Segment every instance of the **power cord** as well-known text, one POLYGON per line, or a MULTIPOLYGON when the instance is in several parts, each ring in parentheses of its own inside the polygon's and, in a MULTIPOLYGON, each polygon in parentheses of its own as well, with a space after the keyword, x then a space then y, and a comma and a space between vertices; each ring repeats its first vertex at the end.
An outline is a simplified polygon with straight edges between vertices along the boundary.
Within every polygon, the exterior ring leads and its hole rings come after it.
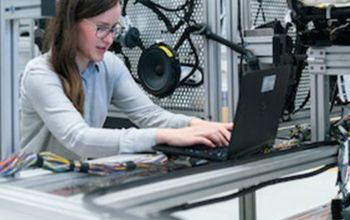
POLYGON ((267 181, 254 186, 243 189, 235 193, 225 196, 211 199, 203 201, 191 203, 187 203, 169 208, 162 211, 163 214, 170 214, 178 211, 182 211, 191 209, 203 206, 234 199, 238 197, 240 197, 252 192, 256 191, 267 186, 273 185, 275 184, 287 182, 315 176, 328 170, 336 166, 336 164, 331 164, 323 167, 317 170, 308 173, 281 178, 276 179, 267 181))

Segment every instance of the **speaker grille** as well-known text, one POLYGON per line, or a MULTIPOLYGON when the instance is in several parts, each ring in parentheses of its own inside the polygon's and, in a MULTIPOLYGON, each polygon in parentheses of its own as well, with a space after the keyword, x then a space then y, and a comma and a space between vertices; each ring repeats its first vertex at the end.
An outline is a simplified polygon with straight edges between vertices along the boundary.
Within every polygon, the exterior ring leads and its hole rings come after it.
MULTIPOLYGON (((183 26, 177 33, 173 34, 166 33, 166 27, 151 10, 140 4, 134 5, 131 1, 127 8, 127 13, 134 26, 136 26, 140 31, 142 40, 147 48, 158 41, 162 41, 172 47, 174 47, 177 41, 183 32, 184 28, 183 26)), ((200 116, 204 116, 205 100, 205 93, 204 86, 196 87, 181 86, 175 90, 175 91, 171 96, 160 99, 149 94, 149 97, 157 104, 165 109, 187 114, 200 116)), ((142 51, 137 48, 131 49, 131 50, 124 48, 123 51, 129 58, 132 65, 132 73, 137 79, 137 64, 142 51)), ((184 45, 179 48, 178 52, 181 59, 180 62, 190 63, 194 63, 194 59, 192 55, 189 55, 191 51, 189 44, 185 41, 184 45)), ((194 36, 192 39, 197 49, 201 67, 203 68, 204 58, 204 42, 201 36, 194 36)), ((203 22, 203 0, 197 0, 194 12, 193 17, 198 23, 203 22)), ((170 8, 175 8, 185 3, 187 0, 155 0, 154 2, 170 8)), ((174 25, 179 21, 178 16, 174 13, 166 12, 166 15, 174 25)))

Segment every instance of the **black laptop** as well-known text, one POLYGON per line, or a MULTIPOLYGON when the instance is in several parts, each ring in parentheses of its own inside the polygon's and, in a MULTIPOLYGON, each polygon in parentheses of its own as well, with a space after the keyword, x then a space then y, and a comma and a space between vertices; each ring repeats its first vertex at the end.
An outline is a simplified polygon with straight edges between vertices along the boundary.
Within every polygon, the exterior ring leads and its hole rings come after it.
POLYGON ((276 136, 280 119, 283 109, 289 84, 291 72, 291 66, 286 65, 269 69, 251 71, 244 74, 240 83, 240 88, 238 104, 234 120, 234 127, 232 131, 229 147, 221 147, 211 148, 203 146, 176 147, 167 145, 157 145, 153 147, 154 150, 163 152, 168 155, 181 155, 218 161, 234 159, 257 152, 263 147, 274 143, 276 136))

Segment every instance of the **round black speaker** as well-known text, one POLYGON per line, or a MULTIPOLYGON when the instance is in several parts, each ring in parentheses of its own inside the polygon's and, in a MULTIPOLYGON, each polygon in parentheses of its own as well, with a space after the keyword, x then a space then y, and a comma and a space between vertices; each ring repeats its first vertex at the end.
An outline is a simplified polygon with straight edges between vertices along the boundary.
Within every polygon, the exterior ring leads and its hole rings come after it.
POLYGON ((140 57, 138 65, 138 75, 142 86, 146 91, 155 96, 161 98, 168 96, 173 93, 179 84, 181 72, 180 63, 175 52, 167 45, 163 43, 157 43, 148 48, 144 50, 140 57))

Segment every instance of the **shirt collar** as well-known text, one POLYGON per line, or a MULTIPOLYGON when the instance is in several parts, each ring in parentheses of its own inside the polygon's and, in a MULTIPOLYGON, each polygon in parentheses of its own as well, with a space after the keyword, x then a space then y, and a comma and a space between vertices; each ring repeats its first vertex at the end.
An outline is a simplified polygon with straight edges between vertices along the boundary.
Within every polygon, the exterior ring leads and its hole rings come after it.
POLYGON ((88 65, 88 67, 82 72, 81 73, 81 77, 86 80, 91 76, 99 73, 100 71, 100 69, 98 64, 94 62, 90 62, 88 65))
POLYGON ((93 63, 98 73, 99 71, 100 73, 100 68, 98 64, 99 63, 93 63))
POLYGON ((93 61, 89 62, 89 63, 86 69, 82 72, 80 73, 83 75, 85 74, 83 73, 89 72, 95 68, 96 72, 100 72, 100 68, 97 62, 92 62, 93 61))
POLYGON ((98 73, 100 70, 99 66, 97 62, 94 62, 90 61, 88 65, 88 68, 87 69, 95 68, 98 73))

